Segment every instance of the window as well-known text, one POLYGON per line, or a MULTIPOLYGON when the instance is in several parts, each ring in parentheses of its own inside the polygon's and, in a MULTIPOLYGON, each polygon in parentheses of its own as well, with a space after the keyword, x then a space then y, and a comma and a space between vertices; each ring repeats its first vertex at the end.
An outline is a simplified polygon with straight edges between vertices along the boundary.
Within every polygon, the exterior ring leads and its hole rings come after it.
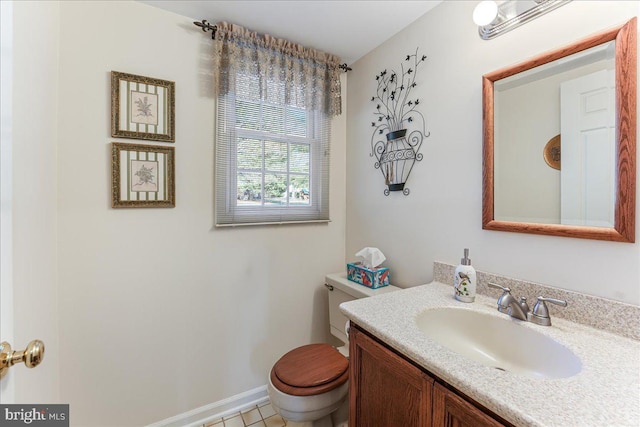
POLYGON ((331 118, 341 113, 340 62, 339 57, 225 22, 217 22, 214 28, 214 85, 217 92, 215 155, 215 196, 216 226, 250 225, 254 224, 329 221, 329 147, 331 118))
POLYGON ((301 84, 276 77, 269 77, 245 70, 236 73, 233 79, 229 78, 230 90, 218 98, 216 157, 216 226, 230 225, 316 221, 329 221, 329 147, 330 119, 320 112, 304 108, 298 100, 303 98, 301 84), (298 98, 297 102, 287 102, 293 97, 298 98))

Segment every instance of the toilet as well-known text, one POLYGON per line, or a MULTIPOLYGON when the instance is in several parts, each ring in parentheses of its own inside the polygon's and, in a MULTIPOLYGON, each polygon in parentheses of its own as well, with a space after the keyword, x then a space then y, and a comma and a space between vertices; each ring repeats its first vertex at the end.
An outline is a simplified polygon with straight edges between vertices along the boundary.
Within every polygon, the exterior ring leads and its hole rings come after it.
POLYGON ((270 372, 267 390, 272 406, 285 420, 303 423, 315 427, 338 427, 347 426, 348 416, 348 353, 347 318, 340 312, 339 305, 344 302, 394 291, 400 289, 393 286, 372 289, 347 280, 346 273, 326 275, 326 284, 329 294, 329 315, 331 332, 343 345, 337 348, 325 343, 305 345, 289 351, 276 362, 270 372))

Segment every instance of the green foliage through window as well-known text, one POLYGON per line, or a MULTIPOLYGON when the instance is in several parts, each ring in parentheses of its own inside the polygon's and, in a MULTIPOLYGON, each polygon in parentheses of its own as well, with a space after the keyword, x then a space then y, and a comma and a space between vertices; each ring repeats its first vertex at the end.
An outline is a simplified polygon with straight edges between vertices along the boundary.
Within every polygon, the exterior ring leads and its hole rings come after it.
POLYGON ((312 139, 313 115, 304 109, 281 103, 285 95, 279 82, 268 81, 263 85, 259 78, 239 73, 235 80, 237 86, 235 106, 237 206, 308 206, 311 202, 311 185, 312 139), (265 86, 266 96, 260 93, 261 86, 265 86))

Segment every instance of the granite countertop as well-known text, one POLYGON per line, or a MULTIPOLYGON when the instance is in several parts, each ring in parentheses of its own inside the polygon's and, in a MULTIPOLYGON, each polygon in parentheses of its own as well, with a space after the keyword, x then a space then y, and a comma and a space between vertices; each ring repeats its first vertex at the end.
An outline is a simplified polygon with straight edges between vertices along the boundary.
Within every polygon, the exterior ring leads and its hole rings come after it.
POLYGON ((633 426, 640 427, 640 342, 559 318, 552 318, 553 326, 547 327, 518 321, 496 311, 496 300, 482 295, 477 295, 475 303, 469 304, 454 300, 452 287, 438 282, 340 304, 341 311, 351 320, 405 356, 506 420, 518 426, 633 426), (418 328, 415 320, 418 315, 426 310, 442 307, 454 307, 475 310, 519 323, 524 328, 530 328, 553 338, 568 348, 580 358, 583 367, 577 375, 567 378, 547 379, 501 371, 481 364, 451 351, 425 336, 418 328))

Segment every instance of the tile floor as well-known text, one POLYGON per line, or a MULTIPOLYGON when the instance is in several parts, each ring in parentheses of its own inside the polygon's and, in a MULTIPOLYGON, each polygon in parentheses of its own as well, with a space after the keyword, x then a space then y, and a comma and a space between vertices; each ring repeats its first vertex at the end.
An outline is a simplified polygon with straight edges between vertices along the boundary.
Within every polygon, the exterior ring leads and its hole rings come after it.
POLYGON ((274 410, 269 401, 264 403, 217 420, 204 424, 203 427, 285 427, 305 427, 309 424, 303 423, 287 422, 279 415, 274 410))

